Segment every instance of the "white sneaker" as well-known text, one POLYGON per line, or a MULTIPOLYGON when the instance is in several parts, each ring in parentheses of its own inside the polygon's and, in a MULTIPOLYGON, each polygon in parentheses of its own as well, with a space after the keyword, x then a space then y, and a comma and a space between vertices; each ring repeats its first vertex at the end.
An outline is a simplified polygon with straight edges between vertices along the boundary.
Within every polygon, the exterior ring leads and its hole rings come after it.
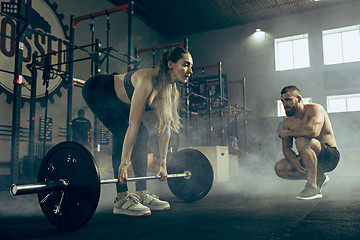
POLYGON ((161 211, 162 210, 166 210, 170 209, 170 205, 167 201, 163 201, 159 199, 159 197, 154 194, 153 194, 148 191, 147 191, 142 194, 140 194, 140 202, 145 206, 151 209, 152 210, 157 210, 161 211))
POLYGON ((317 182, 318 188, 319 186, 320 192, 321 192, 323 188, 329 181, 329 177, 327 175, 323 175, 325 176, 317 182))
POLYGON ((306 183, 304 190, 296 196, 296 199, 307 200, 309 200, 318 199, 323 197, 320 191, 320 189, 314 187, 308 183, 306 183))
POLYGON ((116 214, 126 215, 131 216, 147 216, 151 215, 151 210, 147 207, 143 205, 140 203, 140 199, 138 195, 131 193, 133 194, 129 194, 124 198, 120 200, 116 199, 115 197, 114 204, 113 213, 116 214))

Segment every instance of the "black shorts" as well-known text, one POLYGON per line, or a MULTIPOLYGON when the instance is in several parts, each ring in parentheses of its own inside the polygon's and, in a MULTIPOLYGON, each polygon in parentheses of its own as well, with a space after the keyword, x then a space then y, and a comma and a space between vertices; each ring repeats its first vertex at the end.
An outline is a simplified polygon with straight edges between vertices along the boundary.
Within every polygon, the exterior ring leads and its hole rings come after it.
MULTIPOLYGON (((333 171, 337 166, 339 162, 340 158, 340 154, 336 147, 332 147, 330 146, 326 143, 321 143, 321 150, 318 156, 318 161, 317 165, 318 173, 322 173, 329 172, 333 171)), ((301 159, 300 161, 301 165, 305 167, 301 159)))
POLYGON ((340 154, 336 147, 332 147, 330 146, 326 143, 321 143, 321 151, 318 156, 318 171, 322 173, 327 172, 333 171, 335 169, 339 162, 340 158, 340 154))

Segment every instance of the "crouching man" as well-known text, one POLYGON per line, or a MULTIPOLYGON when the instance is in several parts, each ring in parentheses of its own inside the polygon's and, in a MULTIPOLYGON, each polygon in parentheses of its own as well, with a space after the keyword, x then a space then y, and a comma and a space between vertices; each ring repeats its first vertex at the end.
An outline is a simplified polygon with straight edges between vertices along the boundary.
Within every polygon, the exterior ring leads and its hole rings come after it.
POLYGON ((328 115, 322 106, 318 104, 303 104, 302 97, 300 90, 294 84, 283 88, 281 92, 281 99, 287 116, 283 122, 283 128, 280 132, 279 136, 282 140, 282 147, 285 158, 279 161, 275 165, 275 171, 278 176, 285 179, 294 180, 307 180, 305 187, 296 197, 297 199, 308 200, 322 198, 321 191, 325 184, 329 181, 329 177, 324 174, 335 169, 338 164, 340 157, 330 120, 328 115), (298 154, 292 149, 294 141, 298 154))

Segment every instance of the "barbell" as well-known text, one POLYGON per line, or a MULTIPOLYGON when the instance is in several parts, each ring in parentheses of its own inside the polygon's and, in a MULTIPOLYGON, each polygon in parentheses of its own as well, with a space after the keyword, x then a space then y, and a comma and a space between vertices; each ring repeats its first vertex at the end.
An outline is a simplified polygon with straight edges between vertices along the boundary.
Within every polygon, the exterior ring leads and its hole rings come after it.
MULTIPOLYGON (((61 230, 72 231, 84 226, 92 217, 97 207, 100 196, 100 184, 118 183, 118 179, 100 179, 99 171, 94 159, 90 152, 82 145, 74 142, 66 141, 58 144, 49 150, 41 162, 38 173, 38 183, 33 184, 19 185, 13 184, 10 188, 10 192, 13 196, 37 193, 40 206, 44 214, 53 225, 61 230)), ((167 165, 168 177, 167 182, 170 190, 176 197, 186 202, 191 202, 199 200, 206 196, 212 187, 214 176, 212 167, 207 157, 199 151, 194 149, 184 149, 174 153, 167 161, 167 165)), ((139 177, 128 178, 128 181, 148 180, 161 178, 158 176, 145 176, 139 177)))

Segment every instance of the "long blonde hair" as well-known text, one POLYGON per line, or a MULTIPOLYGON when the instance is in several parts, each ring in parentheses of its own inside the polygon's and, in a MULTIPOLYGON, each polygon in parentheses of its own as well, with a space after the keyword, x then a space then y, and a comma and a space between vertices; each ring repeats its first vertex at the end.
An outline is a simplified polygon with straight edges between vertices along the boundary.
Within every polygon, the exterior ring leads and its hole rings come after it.
POLYGON ((172 83, 169 75, 169 71, 168 62, 171 61, 175 63, 182 58, 183 54, 190 53, 182 47, 174 47, 169 50, 164 51, 161 55, 159 60, 158 69, 158 83, 157 87, 158 91, 158 95, 156 99, 157 105, 157 122, 156 126, 159 133, 164 132, 168 127, 173 131, 178 132, 181 126, 180 118, 179 113, 179 92, 177 88, 176 82, 172 83))

